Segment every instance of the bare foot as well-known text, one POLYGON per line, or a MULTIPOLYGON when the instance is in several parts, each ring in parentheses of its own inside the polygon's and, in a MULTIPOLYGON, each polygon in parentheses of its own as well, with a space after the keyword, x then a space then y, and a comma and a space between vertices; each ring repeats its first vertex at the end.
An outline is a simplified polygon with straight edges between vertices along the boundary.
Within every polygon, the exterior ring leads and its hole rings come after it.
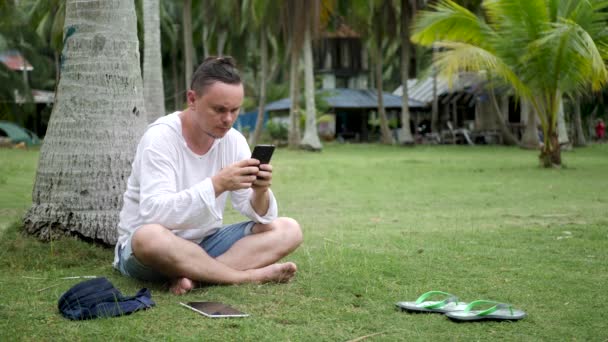
POLYGON ((297 270, 297 266, 291 262, 279 264, 278 263, 267 266, 262 268, 250 270, 252 277, 252 281, 256 283, 264 283, 273 282, 284 283, 290 281, 294 277, 297 270))
POLYGON ((191 280, 187 278, 183 277, 185 278, 179 278, 173 279, 171 283, 170 290, 173 293, 177 295, 182 295, 186 293, 192 289, 193 288, 193 284, 191 280))

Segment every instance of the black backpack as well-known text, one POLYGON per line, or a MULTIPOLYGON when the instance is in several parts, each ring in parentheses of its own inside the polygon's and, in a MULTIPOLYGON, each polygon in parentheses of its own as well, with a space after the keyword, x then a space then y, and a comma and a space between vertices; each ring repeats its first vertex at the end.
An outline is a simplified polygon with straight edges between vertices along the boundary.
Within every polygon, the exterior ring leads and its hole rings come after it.
POLYGON ((59 310, 63 316, 72 320, 82 320, 103 317, 110 317, 126 315, 136 311, 148 309, 155 305, 151 298, 150 290, 146 288, 140 289, 135 296, 123 296, 119 290, 109 281, 105 278, 95 278, 77 284, 64 293, 59 300, 58 305, 59 310))

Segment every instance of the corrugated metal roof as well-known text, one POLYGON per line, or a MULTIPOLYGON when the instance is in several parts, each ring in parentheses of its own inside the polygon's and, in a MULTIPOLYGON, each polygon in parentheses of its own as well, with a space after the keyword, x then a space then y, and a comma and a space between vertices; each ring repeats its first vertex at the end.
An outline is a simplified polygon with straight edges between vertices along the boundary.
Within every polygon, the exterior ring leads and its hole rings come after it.
MULTIPOLYGON (((451 88, 449 87, 448 82, 440 78, 437 78, 437 95, 440 96, 451 93, 460 91, 464 91, 480 83, 479 76, 471 73, 464 73, 454 80, 451 88)), ((433 101, 433 77, 429 77, 421 80, 415 79, 408 80, 408 97, 410 98, 428 105, 433 101)), ((401 96, 403 95, 402 86, 399 86, 393 93, 394 95, 401 96)))
POLYGON ((0 54, 0 61, 8 68, 12 70, 19 71, 23 71, 24 69, 27 71, 33 71, 33 66, 17 51, 13 50, 9 50, 0 54))
MULTIPOLYGON (((370 109, 377 108, 378 104, 376 90, 370 89, 358 89, 336 88, 338 89, 320 90, 316 93, 322 92, 327 94, 324 99, 331 108, 368 108, 370 109)), ((384 108, 401 108, 401 96, 397 96, 386 92, 383 92, 384 108)), ((276 111, 289 109, 291 105, 291 101, 288 97, 268 104, 265 108, 266 111, 276 111)), ((418 101, 409 98, 409 104, 410 108, 423 108, 428 106, 418 101)))

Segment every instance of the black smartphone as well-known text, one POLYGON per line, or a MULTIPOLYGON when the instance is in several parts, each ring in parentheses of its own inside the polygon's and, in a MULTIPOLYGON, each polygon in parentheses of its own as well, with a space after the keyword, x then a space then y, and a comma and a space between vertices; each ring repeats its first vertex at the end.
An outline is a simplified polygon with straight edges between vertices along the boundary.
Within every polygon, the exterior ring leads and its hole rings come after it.
POLYGON ((260 164, 268 164, 270 161, 275 148, 275 146, 273 145, 256 145, 253 150, 251 158, 256 159, 260 161, 260 164))
POLYGON ((181 305, 194 311, 207 317, 214 318, 246 317, 250 316, 226 304, 218 302, 195 302, 181 303, 180 301, 180 305, 181 305))

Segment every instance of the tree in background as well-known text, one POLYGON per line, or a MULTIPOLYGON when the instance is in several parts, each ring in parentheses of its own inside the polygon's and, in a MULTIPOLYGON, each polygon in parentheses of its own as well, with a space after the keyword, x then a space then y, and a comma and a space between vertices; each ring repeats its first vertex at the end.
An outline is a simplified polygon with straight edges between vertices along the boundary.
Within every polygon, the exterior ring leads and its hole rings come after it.
POLYGON ((302 14, 307 12, 306 1, 292 0, 286 0, 282 9, 283 25, 286 39, 289 39, 290 71, 289 76, 291 106, 289 115, 288 144, 290 148, 297 148, 300 143, 300 124, 299 101, 300 90, 299 79, 299 70, 301 53, 304 39, 304 33, 306 29, 306 22, 305 18, 302 14))
POLYGON ((410 127, 410 118, 409 103, 408 86, 410 63, 411 56, 410 55, 411 50, 409 26, 416 7, 415 0, 413 3, 409 0, 400 0, 400 32, 401 54, 401 60, 400 64, 401 68, 402 106, 401 117, 402 126, 398 143, 412 145, 414 142, 410 127))
POLYGON ((267 83, 269 79, 268 43, 269 37, 274 38, 278 33, 280 27, 277 19, 280 9, 275 4, 274 0, 252 0, 249 10, 251 20, 250 24, 259 37, 259 50, 260 62, 258 104, 258 112, 254 131, 249 140, 250 146, 255 146, 260 140, 262 132, 265 112, 267 83))
POLYGON ((557 130, 558 114, 562 95, 582 94, 591 86, 592 90, 600 90, 608 80, 608 71, 604 62, 606 55, 606 13, 608 2, 600 0, 577 1, 573 0, 487 0, 482 3, 488 20, 477 16, 452 1, 444 0, 434 7, 434 11, 423 11, 417 21, 413 41, 428 46, 435 43, 442 47, 434 63, 445 77, 452 77, 461 71, 482 71, 511 85, 521 99, 529 100, 540 120, 543 131, 544 142, 539 158, 544 167, 560 166, 562 162, 557 130))
POLYGON ((144 40, 143 65, 143 75, 144 95, 147 121, 150 123, 154 121, 158 118, 165 115, 165 105, 163 80, 160 32, 160 7, 159 0, 145 0, 143 4, 144 40))
POLYGON ((302 49, 304 60, 305 88, 306 112, 305 128, 304 135, 300 143, 301 148, 312 151, 319 151, 323 148, 318 135, 316 116, 315 90, 314 73, 314 66, 312 54, 312 43, 313 37, 318 30, 319 24, 319 14, 320 0, 312 0, 307 3, 308 10, 304 14, 300 15, 305 22, 305 29, 302 49))
POLYGON ((371 53, 374 63, 374 76, 378 102, 378 111, 380 122, 381 142, 385 144, 392 144, 393 140, 389 127, 383 97, 383 61, 384 53, 382 49, 385 38, 390 37, 392 38, 396 36, 397 19, 394 4, 391 0, 353 0, 347 19, 351 22, 353 27, 357 28, 367 40, 369 45, 371 45, 371 53))
POLYGON ((185 88, 187 91, 190 87, 191 79, 193 72, 193 61, 195 58, 195 53, 193 45, 192 28, 192 0, 183 0, 182 15, 182 23, 184 58, 184 70, 185 88))
POLYGON ((130 171, 134 148, 145 126, 145 118, 134 2, 127 0, 120 1, 90 0, 67 0, 61 78, 57 88, 56 101, 40 156, 33 194, 33 203, 24 219, 25 231, 47 240, 58 234, 70 233, 111 244, 116 242, 116 228, 122 203, 122 197, 130 171))

